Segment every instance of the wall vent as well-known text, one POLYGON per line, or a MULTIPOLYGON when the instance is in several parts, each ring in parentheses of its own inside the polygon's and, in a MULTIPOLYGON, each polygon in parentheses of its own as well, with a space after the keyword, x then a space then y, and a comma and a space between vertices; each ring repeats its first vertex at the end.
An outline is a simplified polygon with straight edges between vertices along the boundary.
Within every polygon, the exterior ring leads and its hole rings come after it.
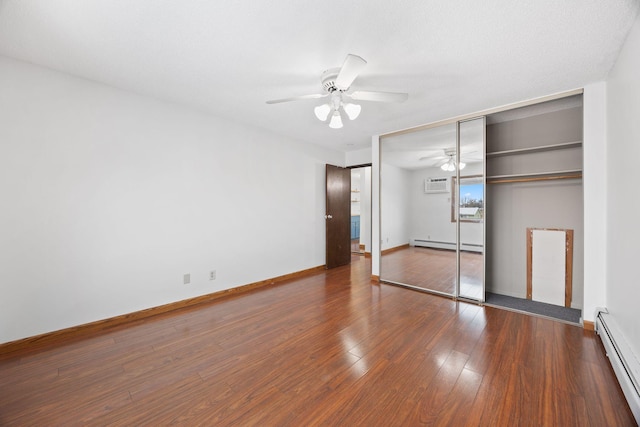
POLYGON ((450 191, 450 177, 431 177, 425 179, 424 189, 425 193, 445 193, 450 191))

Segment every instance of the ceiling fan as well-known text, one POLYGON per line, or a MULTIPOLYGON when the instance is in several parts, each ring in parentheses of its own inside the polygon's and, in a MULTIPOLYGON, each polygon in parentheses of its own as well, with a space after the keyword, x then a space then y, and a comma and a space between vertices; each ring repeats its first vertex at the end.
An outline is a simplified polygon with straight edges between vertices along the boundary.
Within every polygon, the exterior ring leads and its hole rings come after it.
MULTIPOLYGON (((436 164, 444 171, 450 172, 455 171, 456 167, 456 158, 455 160, 456 152, 456 148, 445 148, 440 150, 444 151, 444 155, 435 156, 431 155, 425 155, 419 158, 420 161, 429 160, 436 161, 435 165, 436 164)), ((461 160, 458 163, 458 168, 461 170, 466 167, 466 163, 461 160)), ((476 151, 469 151, 471 152, 461 153, 461 158, 463 154, 467 157, 471 154, 476 153, 476 151)))
MULTIPOLYGON (((450 149, 445 151, 445 155, 449 158, 439 167, 444 171, 452 172, 456 170, 456 162, 454 158, 456 154, 456 149, 450 149)), ((459 160, 458 165, 460 170, 464 169, 467 164, 459 160)))
POLYGON ((400 102, 404 102, 408 97, 407 93, 371 91, 358 91, 348 92, 352 84, 368 62, 356 55, 348 54, 341 68, 328 69, 322 73, 321 80, 324 93, 305 95, 267 101, 267 104, 272 104, 309 99, 330 98, 328 102, 315 107, 314 112, 318 119, 325 122, 329 119, 329 127, 336 129, 343 127, 341 111, 345 113, 350 120, 355 120, 360 114, 361 106, 349 101, 400 102))

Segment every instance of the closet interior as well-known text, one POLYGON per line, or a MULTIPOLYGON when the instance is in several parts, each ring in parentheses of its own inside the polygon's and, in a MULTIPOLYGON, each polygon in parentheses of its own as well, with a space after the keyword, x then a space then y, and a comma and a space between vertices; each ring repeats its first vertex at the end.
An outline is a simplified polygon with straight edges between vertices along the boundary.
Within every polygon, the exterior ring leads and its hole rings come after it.
POLYGON ((380 141, 380 201, 381 243, 380 280, 401 286, 560 319, 572 323, 580 323, 583 301, 582 105, 582 94, 475 117, 407 130, 382 136, 380 141))

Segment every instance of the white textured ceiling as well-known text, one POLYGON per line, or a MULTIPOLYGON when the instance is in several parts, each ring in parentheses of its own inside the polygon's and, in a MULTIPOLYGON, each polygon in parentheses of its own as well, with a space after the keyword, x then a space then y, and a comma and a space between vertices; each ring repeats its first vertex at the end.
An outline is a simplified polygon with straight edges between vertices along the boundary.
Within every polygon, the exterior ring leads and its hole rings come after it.
POLYGON ((497 0, 405 0, 310 1, 292 0, 252 1, 202 0, 0 0, 0 54, 131 91, 184 105, 305 142, 347 151, 369 146, 371 136, 513 102, 580 87, 606 77, 638 12, 639 0, 547 0, 529 1, 497 0), (361 117, 336 131, 314 118, 313 107, 323 101, 310 100, 267 106, 266 100, 321 92, 320 75, 325 69, 340 66, 348 53, 358 54, 369 62, 352 89, 409 92, 409 100, 402 104, 363 103, 361 117))

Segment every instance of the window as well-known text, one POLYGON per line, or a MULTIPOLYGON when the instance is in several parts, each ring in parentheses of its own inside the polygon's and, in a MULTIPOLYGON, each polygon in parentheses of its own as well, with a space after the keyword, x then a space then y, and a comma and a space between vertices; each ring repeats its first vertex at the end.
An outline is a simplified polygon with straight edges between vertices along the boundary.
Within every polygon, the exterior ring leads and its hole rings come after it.
MULTIPOLYGON (((461 222, 482 222, 484 218, 484 185, 482 175, 467 176, 460 177, 460 205, 459 209, 461 222)), ((451 190, 451 221, 456 222, 455 211, 456 189, 456 177, 453 176, 451 190)))

